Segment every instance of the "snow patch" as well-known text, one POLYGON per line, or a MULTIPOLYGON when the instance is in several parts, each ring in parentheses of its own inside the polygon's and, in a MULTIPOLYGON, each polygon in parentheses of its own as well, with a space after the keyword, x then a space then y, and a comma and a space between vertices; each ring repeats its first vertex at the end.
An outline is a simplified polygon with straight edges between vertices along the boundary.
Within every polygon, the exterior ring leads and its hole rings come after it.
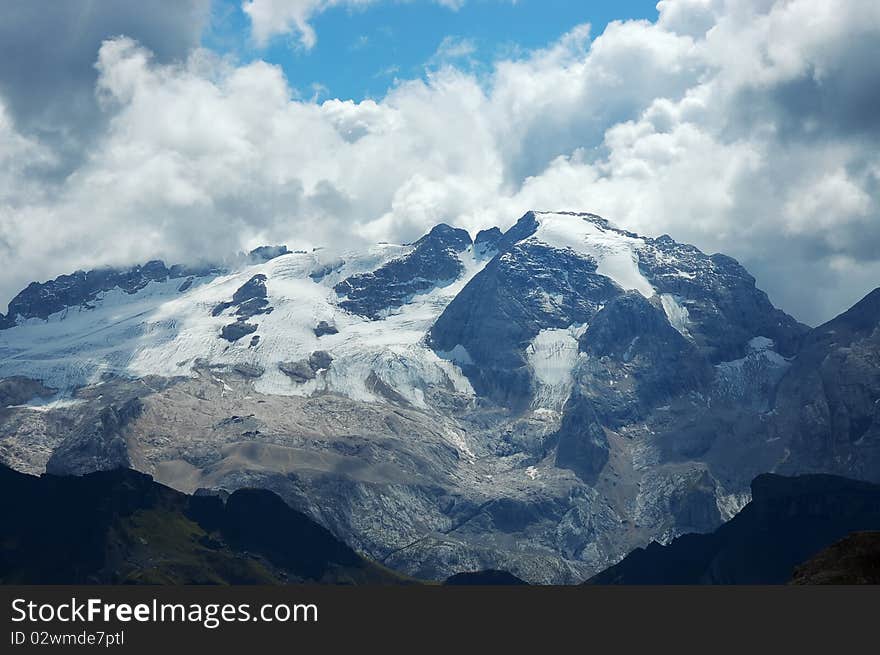
POLYGON ((589 217, 566 214, 548 213, 535 213, 539 226, 535 233, 524 241, 546 245, 561 250, 568 249, 592 259, 597 263, 597 273, 611 279, 625 290, 636 290, 648 299, 655 294, 655 289, 640 271, 638 253, 645 245, 644 240, 614 229, 589 217))
POLYGON ((48 412, 60 409, 64 409, 74 407, 83 404, 84 400, 60 396, 56 396, 49 399, 39 399, 23 404, 10 406, 11 408, 26 409, 38 412, 48 412))

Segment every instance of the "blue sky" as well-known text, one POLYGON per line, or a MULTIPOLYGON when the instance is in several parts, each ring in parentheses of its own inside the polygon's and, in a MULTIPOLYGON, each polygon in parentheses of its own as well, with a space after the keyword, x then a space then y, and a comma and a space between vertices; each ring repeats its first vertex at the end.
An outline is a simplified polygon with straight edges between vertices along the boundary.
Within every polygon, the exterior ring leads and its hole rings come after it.
POLYGON ((579 24, 591 23, 594 38, 612 20, 639 19, 657 20, 656 0, 623 0, 612 2, 589 0, 519 0, 515 3, 499 0, 473 0, 457 10, 426 2, 384 2, 357 9, 334 7, 312 18, 310 22, 318 36, 317 44, 310 50, 299 45, 295 36, 287 35, 276 37, 264 48, 257 47, 250 35, 250 20, 241 8, 241 0, 214 0, 210 25, 203 35, 203 44, 213 50, 233 55, 244 64, 257 58, 280 65, 292 86, 304 97, 331 97, 347 99, 381 98, 396 79, 418 78, 435 63, 432 59, 443 43, 465 44, 474 51, 454 61, 459 67, 483 69, 495 59, 546 46, 579 24))

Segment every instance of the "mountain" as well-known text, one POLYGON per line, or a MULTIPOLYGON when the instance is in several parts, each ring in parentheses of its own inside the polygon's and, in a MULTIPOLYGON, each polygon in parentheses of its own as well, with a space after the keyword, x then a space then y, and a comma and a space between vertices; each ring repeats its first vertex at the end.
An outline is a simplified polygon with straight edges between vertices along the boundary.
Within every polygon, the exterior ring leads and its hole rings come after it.
POLYGON ((839 317, 815 329, 808 335, 790 372, 782 381, 776 393, 775 407, 781 416, 775 426, 780 439, 791 443, 791 456, 779 471, 823 471, 880 481, 880 342, 880 289, 877 289, 839 317))
POLYGON ((177 490, 268 488, 368 558, 420 579, 444 580, 460 572, 503 569, 530 583, 579 583, 653 540, 664 544, 685 533, 713 531, 750 501, 750 481, 764 472, 828 472, 880 482, 876 302, 870 297, 830 325, 811 330, 773 306, 748 272, 733 259, 663 237, 639 236, 592 214, 529 212, 505 232, 495 228, 476 234, 441 224, 414 243, 353 250, 326 248, 306 251, 270 245, 218 266, 184 267, 153 263, 125 271, 79 273, 25 288, 0 323, 0 460, 23 472, 79 475, 103 469, 134 468, 177 490))
POLYGON ((81 477, 27 476, 0 465, 0 511, 5 520, 0 525, 0 584, 277 584, 312 582, 336 584, 399 584, 407 581, 361 557, 312 520, 287 506, 278 496, 263 490, 241 489, 222 500, 217 494, 188 496, 154 482, 149 476, 125 469, 93 473, 81 477))
POLYGON ((875 585, 880 584, 880 531, 855 533, 833 544, 813 557, 808 561, 797 567, 791 583, 798 585, 841 585, 866 584, 875 585))
MULTIPOLYGON (((752 501, 735 517, 710 534, 691 534, 678 537, 666 546, 655 543, 633 552, 617 564, 590 579, 588 584, 668 585, 719 584, 783 584, 790 580, 797 566, 834 542, 857 530, 875 530, 880 528, 880 486, 828 475, 810 475, 793 478, 763 474, 752 483, 752 501)), ((819 569, 829 570, 836 566, 825 553, 798 570, 797 578, 804 584, 819 569)), ((842 546, 836 546, 831 553, 839 552, 842 546)))

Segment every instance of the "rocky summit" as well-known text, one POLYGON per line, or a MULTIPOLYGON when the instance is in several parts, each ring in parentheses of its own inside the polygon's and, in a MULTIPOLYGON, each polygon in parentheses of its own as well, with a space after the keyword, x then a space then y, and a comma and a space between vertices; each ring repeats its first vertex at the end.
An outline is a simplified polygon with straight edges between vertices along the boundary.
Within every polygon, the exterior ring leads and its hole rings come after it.
POLYGON ((750 502, 752 478, 764 473, 829 473, 880 482, 880 290, 828 325, 810 329, 775 307, 737 261, 662 237, 639 236, 595 215, 530 212, 505 232, 494 228, 476 235, 442 224, 411 245, 381 244, 358 251, 319 249, 306 252, 268 245, 221 267, 167 267, 159 261, 128 270, 82 272, 25 288, 0 319, 0 461, 24 473, 76 474, 130 466, 183 493, 257 487, 273 491, 361 554, 414 578, 444 580, 463 572, 503 570, 528 583, 579 583, 650 543, 668 544, 685 532, 711 533, 750 502))

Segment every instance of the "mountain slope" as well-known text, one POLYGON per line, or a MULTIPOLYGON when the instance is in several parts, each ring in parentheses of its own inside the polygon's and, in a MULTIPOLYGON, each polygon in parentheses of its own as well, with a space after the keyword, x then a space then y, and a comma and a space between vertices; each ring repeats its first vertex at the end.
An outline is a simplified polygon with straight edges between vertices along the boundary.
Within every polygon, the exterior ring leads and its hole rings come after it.
POLYGON ((880 584, 880 532, 857 532, 833 544, 796 568, 791 584, 799 585, 827 585, 880 584))
POLYGON ((156 483, 143 474, 122 469, 70 478, 26 476, 0 465, 0 513, 5 518, 0 527, 0 584, 118 584, 122 583, 173 584, 275 584, 299 582, 397 584, 405 580, 365 560, 305 516, 287 507, 276 495, 266 491, 238 490, 224 501, 215 495, 187 496, 156 483))
POLYGON ((789 372, 780 384, 775 405, 780 415, 778 434, 784 439, 790 439, 792 455, 781 470, 822 471, 842 473, 880 482, 880 289, 876 289, 845 313, 812 331, 808 336, 789 372))
POLYGON ((589 584, 622 584, 635 585, 660 584, 782 584, 790 580, 796 566, 830 544, 854 531, 880 528, 880 486, 831 476, 806 476, 790 478, 763 474, 752 483, 752 501, 734 518, 710 534, 681 536, 665 546, 653 543, 646 548, 636 550, 617 564, 590 579, 589 584))
MULTIPOLYGON (((255 487, 270 489, 364 555, 419 578, 442 580, 460 571, 505 570, 532 583, 579 582, 653 540, 665 543, 684 533, 712 531, 748 503, 752 478, 766 471, 824 471, 868 478, 877 473, 872 426, 844 448, 815 448, 800 438, 798 407, 814 402, 823 407, 834 378, 807 385, 793 384, 816 368, 798 363, 818 346, 807 329, 774 307, 737 262, 672 240, 635 235, 593 215, 529 212, 504 233, 496 228, 475 235, 442 224, 411 245, 381 244, 363 251, 259 249, 247 256, 177 279, 164 272, 144 282, 143 268, 94 278, 138 281, 65 296, 66 278, 36 286, 71 304, 46 316, 15 311, 0 330, 0 459, 22 471, 78 474, 126 465, 182 491, 255 487)), ((869 364, 876 345, 860 327, 846 356, 834 372, 850 376, 840 406, 862 423, 878 397, 869 364)), ((826 430, 836 435, 847 422, 835 419, 826 430)))

